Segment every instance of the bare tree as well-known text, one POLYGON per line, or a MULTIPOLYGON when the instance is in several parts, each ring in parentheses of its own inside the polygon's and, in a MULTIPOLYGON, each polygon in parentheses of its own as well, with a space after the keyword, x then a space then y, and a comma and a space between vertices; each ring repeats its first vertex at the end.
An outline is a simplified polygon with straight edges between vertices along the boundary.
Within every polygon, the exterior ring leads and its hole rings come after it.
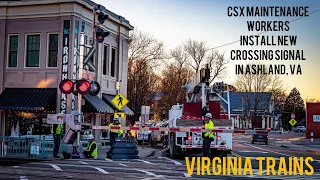
POLYGON ((224 55, 224 53, 219 53, 218 51, 214 51, 212 50, 210 54, 207 57, 207 62, 209 65, 211 71, 211 75, 212 77, 210 81, 211 84, 216 78, 223 79, 227 74, 227 66, 226 66, 229 62, 230 61, 226 59, 224 55))
POLYGON ((128 91, 129 107, 135 112, 133 119, 130 120, 135 122, 139 118, 141 111, 141 105, 148 105, 153 98, 158 86, 159 78, 155 73, 154 68, 158 66, 166 57, 164 48, 164 44, 148 34, 140 31, 134 31, 131 37, 132 41, 129 45, 129 51, 128 74, 128 91))
POLYGON ((206 55, 207 53, 207 49, 206 42, 193 40, 189 39, 184 44, 184 49, 188 54, 191 58, 191 61, 188 62, 190 66, 194 69, 194 70, 197 75, 199 71, 202 64, 205 60, 206 55))

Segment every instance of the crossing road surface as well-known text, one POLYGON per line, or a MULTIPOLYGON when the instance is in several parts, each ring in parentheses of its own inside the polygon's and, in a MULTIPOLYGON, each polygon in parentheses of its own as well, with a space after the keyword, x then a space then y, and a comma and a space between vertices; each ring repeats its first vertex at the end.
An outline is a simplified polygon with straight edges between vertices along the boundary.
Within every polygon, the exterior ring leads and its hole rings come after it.
MULTIPOLYGON (((61 179, 113 179, 117 180, 124 179, 141 179, 145 180, 154 179, 193 179, 197 178, 206 179, 244 179, 242 178, 258 179, 262 178, 267 179, 297 179, 308 178, 309 180, 316 179, 320 179, 320 173, 316 171, 313 176, 309 177, 305 176, 296 176, 278 177, 262 175, 257 175, 258 171, 257 169, 253 169, 253 176, 245 177, 232 175, 228 176, 194 176, 190 177, 187 173, 185 162, 181 160, 174 160, 164 157, 151 157, 149 158, 130 160, 94 160, 84 159, 62 160, 47 161, 23 163, 16 162, 2 163, 0 169, 0 179, 13 180, 13 179, 26 180, 61 179)), ((197 174, 195 170, 193 174, 197 174)))

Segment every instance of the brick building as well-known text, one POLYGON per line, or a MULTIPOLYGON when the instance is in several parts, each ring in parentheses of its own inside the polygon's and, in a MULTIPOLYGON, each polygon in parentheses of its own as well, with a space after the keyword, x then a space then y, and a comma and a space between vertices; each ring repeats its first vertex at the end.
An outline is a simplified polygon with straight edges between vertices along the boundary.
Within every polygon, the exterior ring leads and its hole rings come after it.
MULTIPOLYGON (((58 87, 60 81, 65 78, 72 79, 77 75, 79 69, 80 47, 86 45, 83 51, 88 51, 88 47, 92 44, 92 32, 93 8, 96 4, 89 0, 23 0, 19 1, 0 1, 0 8, 0 124, 0 136, 48 134, 49 125, 46 124, 46 114, 70 113, 77 108, 77 96, 72 94, 63 96, 58 87)), ((97 70, 93 73, 87 66, 83 74, 85 78, 97 81, 102 87, 99 95, 95 96, 85 95, 82 101, 84 101, 82 107, 85 117, 85 123, 89 125, 103 125, 110 119, 116 109, 109 101, 119 92, 126 96, 127 90, 128 47, 129 33, 133 28, 126 19, 102 7, 102 11, 110 17, 99 27, 111 33, 103 42, 98 44, 97 55, 92 60, 97 70), (120 90, 115 87, 120 84, 120 90)), ((134 113, 126 106, 124 110, 127 116, 134 113)), ((126 119, 122 119, 123 124, 126 119)))

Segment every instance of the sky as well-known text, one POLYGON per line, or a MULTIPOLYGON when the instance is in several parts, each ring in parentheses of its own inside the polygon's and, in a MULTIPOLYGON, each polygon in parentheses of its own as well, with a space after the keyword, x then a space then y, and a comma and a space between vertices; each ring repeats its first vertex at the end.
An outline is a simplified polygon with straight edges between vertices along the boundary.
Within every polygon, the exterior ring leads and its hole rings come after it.
POLYGON ((101 4, 111 11, 126 18, 134 28, 150 34, 159 40, 164 42, 167 52, 186 41, 184 40, 191 39, 206 42, 208 47, 215 48, 220 52, 224 52, 227 59, 231 58, 230 50, 278 50, 302 50, 306 61, 231 61, 228 65, 228 75, 222 81, 232 84, 236 78, 235 69, 236 64, 258 63, 277 64, 285 64, 288 72, 291 65, 301 65, 302 75, 280 75, 289 91, 296 86, 303 98, 313 98, 320 99, 320 78, 319 74, 320 64, 320 57, 319 53, 320 49, 320 25, 319 21, 320 15, 320 10, 307 17, 303 17, 290 23, 288 32, 267 32, 262 35, 266 36, 291 35, 297 35, 297 42, 296 46, 288 46, 284 47, 274 46, 240 46, 239 42, 221 47, 218 47, 239 40, 241 35, 254 35, 261 32, 248 32, 247 21, 291 21, 297 19, 297 17, 228 17, 228 7, 243 6, 308 6, 309 13, 313 12, 320 9, 320 1, 316 0, 216 0, 95 0, 95 2, 101 4))

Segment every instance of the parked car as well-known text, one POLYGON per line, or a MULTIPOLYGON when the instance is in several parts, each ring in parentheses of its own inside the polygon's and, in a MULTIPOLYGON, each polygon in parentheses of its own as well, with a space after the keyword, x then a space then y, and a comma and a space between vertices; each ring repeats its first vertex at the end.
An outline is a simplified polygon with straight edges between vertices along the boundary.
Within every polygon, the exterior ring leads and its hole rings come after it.
POLYGON ((297 126, 297 129, 296 127, 295 132, 306 132, 306 130, 305 126, 297 126))
POLYGON ((262 142, 266 144, 267 146, 268 144, 268 135, 264 134, 252 134, 251 143, 254 144, 256 142, 262 142))

